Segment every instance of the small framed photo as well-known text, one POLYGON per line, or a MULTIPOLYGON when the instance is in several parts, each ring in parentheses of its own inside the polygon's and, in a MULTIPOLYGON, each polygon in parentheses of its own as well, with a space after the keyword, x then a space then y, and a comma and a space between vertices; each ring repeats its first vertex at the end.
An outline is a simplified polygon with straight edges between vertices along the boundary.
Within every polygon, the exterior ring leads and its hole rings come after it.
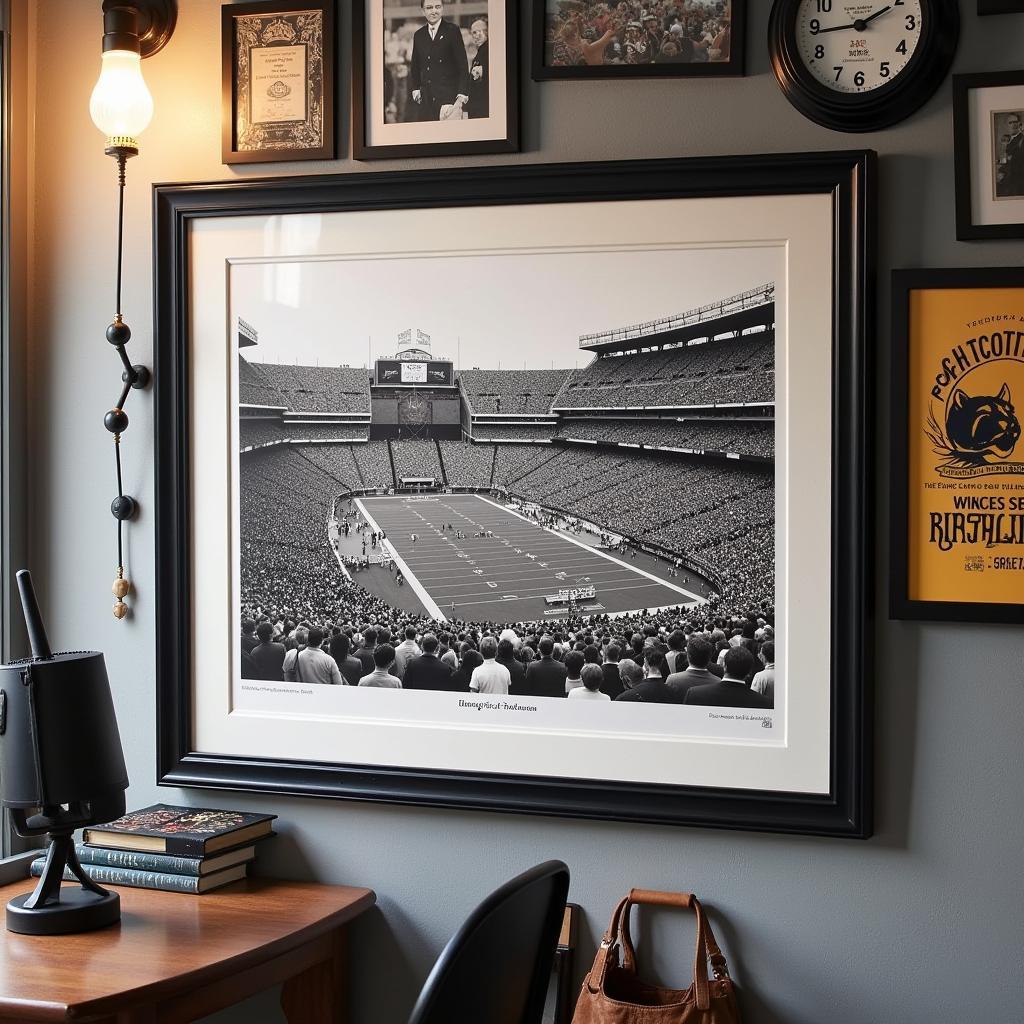
POLYGON ((956 223, 958 240, 1024 238, 1024 70, 954 76, 954 134, 956 189, 956 223))
POLYGON ((613 78, 734 76, 744 75, 744 51, 746 0, 689 0, 684 4, 647 3, 642 0, 533 0, 532 76, 535 80, 613 78))
POLYGON ((335 0, 267 0, 253 3, 227 4, 222 7, 222 160, 225 164, 334 159, 337 154, 335 140, 335 0))
POLYGON ((893 273, 892 388, 892 492, 890 613, 893 618, 948 621, 1024 623, 1024 444, 1021 413, 1024 408, 1024 269, 1004 268, 901 270, 893 273))
POLYGON ((355 0, 353 7, 353 156, 361 160, 402 157, 515 152, 519 149, 518 56, 517 5, 514 0, 355 0))

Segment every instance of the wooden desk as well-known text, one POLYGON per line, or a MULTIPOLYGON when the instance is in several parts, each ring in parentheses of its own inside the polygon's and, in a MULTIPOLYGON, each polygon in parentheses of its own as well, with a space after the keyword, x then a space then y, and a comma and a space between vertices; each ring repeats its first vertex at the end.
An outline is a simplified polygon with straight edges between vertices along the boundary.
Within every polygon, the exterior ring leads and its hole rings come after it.
MULTIPOLYGON (((345 924, 374 905, 376 894, 367 889, 251 878, 203 895, 194 896, 115 886, 121 897, 121 924, 81 934, 38 937, 10 933, 0 925, 0 1024, 73 1020, 109 1024, 181 1024, 204 1016, 282 982, 282 1006, 290 1024, 339 1024, 347 1019, 345 924)), ((35 879, 0 887, 0 908, 13 896, 31 889, 35 879)))

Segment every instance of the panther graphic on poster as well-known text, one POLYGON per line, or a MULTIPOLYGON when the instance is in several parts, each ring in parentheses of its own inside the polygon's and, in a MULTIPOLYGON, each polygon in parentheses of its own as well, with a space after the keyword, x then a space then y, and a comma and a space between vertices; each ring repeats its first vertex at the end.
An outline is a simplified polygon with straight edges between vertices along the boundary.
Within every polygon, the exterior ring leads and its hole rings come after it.
POLYGON ((938 461, 935 466, 936 474, 948 479, 964 479, 984 476, 1024 474, 1024 452, 1021 445, 1021 421, 1014 404, 1014 396, 1024 395, 1024 365, 1017 350, 1020 335, 1014 332, 994 333, 957 346, 943 360, 936 376, 924 432, 938 461))

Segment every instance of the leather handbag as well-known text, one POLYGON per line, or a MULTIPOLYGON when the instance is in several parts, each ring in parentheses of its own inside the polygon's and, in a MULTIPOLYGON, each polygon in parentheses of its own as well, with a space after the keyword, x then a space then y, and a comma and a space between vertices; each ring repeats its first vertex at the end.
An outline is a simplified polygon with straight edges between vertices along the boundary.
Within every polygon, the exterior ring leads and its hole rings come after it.
POLYGON ((729 977, 726 961, 718 946, 702 906, 695 895, 634 889, 616 907, 591 969, 584 981, 571 1024, 740 1024, 734 984, 729 977), (696 916, 697 936, 692 985, 684 991, 662 987, 639 980, 636 970, 636 956, 630 933, 630 912, 633 904, 674 907, 693 910, 696 916), (708 961, 713 970, 713 979, 708 976, 708 961))

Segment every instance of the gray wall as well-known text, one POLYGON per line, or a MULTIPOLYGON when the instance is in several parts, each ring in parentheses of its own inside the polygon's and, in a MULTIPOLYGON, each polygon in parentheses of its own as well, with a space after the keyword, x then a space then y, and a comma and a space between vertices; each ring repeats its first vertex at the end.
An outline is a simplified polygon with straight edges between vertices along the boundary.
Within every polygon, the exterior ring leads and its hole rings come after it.
MULTIPOLYGON (((25 100, 34 119, 35 148, 15 155, 30 174, 32 322, 28 333, 32 552, 54 638, 64 647, 96 646, 107 654, 132 780, 130 804, 180 800, 277 810, 282 834, 260 857, 266 873, 373 886, 380 908, 359 924, 354 937, 356 1022, 401 1022, 440 947, 478 898, 516 871, 547 857, 564 857, 574 872, 571 897, 586 908, 582 960, 587 961, 615 900, 630 885, 694 890, 706 898, 743 988, 748 1021, 797 1024, 974 1020, 997 1024, 1022 1021, 1018 977, 1024 940, 1019 858, 1024 842, 1020 798, 1024 705, 1019 628, 878 622, 875 686, 877 694, 877 836, 864 843, 566 821, 157 789, 155 784, 152 404, 149 395, 133 395, 125 444, 126 486, 142 500, 142 518, 128 533, 130 575, 137 588, 133 619, 116 624, 109 611, 115 556, 113 524, 106 506, 113 491, 113 454, 101 417, 117 395, 118 365, 102 334, 113 309, 114 169, 88 116, 87 100, 100 63, 100 0, 15 0, 24 15, 16 42, 31 77, 25 100)), ((749 76, 742 80, 525 84, 525 162, 792 151, 869 146, 881 153, 880 264, 877 352, 878 607, 884 609, 887 545, 888 270, 894 266, 1016 264, 1024 251, 1019 244, 955 243, 949 81, 922 111, 890 131, 860 138, 837 135, 807 123, 780 97, 764 52, 767 0, 750 0, 749 76)), ((148 362, 151 348, 150 182, 358 169, 353 162, 228 170, 219 163, 220 101, 219 0, 182 0, 177 32, 165 52, 145 63, 158 114, 129 170, 126 302, 134 358, 148 362)), ((973 0, 963 0, 964 30, 957 71, 1020 67, 1023 17, 977 20, 973 0)), ((690 931, 659 917, 654 967, 664 978, 681 980, 689 969, 690 931)), ((237 1020, 280 1020, 275 1001, 255 1000, 237 1020)), ((342 62, 341 108, 348 106, 347 54, 342 62)))

